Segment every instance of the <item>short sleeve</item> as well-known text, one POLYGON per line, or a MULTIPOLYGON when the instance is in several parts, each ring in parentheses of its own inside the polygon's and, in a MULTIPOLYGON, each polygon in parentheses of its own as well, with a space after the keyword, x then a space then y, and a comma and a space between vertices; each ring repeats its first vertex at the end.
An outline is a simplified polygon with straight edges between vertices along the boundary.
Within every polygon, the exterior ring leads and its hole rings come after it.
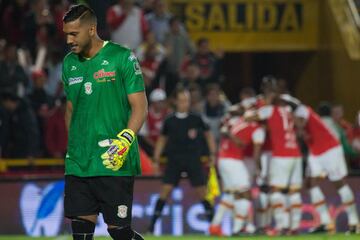
POLYGON ((273 113, 273 106, 267 105, 268 106, 264 106, 260 108, 259 107, 258 113, 258 117, 259 115, 260 120, 265 120, 269 118, 270 118, 273 113))
POLYGON ((294 113, 296 117, 303 118, 307 120, 308 120, 310 114, 309 110, 306 106, 302 105, 300 105, 300 106, 296 108, 295 113, 294 113))
POLYGON ((203 118, 199 117, 200 130, 201 129, 204 131, 208 131, 210 129, 209 125, 205 122, 203 118))
POLYGON ((253 132, 252 137, 252 139, 253 143, 258 144, 262 144, 264 143, 266 134, 264 129, 260 127, 259 127, 253 132))
POLYGON ((144 82, 140 65, 137 59, 133 53, 129 50, 128 51, 123 61, 123 65, 119 67, 121 67, 123 75, 123 80, 125 84, 125 89, 127 94, 131 94, 136 92, 140 92, 145 90, 144 82))

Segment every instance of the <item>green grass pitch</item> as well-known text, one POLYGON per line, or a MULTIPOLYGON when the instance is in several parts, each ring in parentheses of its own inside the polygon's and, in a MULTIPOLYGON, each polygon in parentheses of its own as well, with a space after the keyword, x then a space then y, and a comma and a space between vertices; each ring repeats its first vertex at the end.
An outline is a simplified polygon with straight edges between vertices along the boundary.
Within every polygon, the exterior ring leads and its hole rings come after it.
MULTIPOLYGON (((211 237, 200 235, 190 235, 178 237, 170 236, 163 236, 159 237, 155 236, 144 236, 145 240, 205 240, 230 239, 228 240, 235 239, 246 239, 253 240, 251 239, 258 240, 262 239, 281 240, 290 240, 294 239, 301 240, 299 239, 314 240, 351 240, 360 239, 360 235, 351 235, 339 234, 328 236, 330 235, 322 235, 318 234, 314 235, 310 235, 306 234, 306 235, 293 236, 285 237, 270 237, 264 236, 242 237, 211 237)), ((71 236, 63 236, 48 238, 50 237, 42 237, 34 238, 23 236, 0 236, 0 240, 25 240, 29 239, 38 240, 72 240, 71 236)), ((111 237, 95 237, 95 240, 111 240, 111 237)))

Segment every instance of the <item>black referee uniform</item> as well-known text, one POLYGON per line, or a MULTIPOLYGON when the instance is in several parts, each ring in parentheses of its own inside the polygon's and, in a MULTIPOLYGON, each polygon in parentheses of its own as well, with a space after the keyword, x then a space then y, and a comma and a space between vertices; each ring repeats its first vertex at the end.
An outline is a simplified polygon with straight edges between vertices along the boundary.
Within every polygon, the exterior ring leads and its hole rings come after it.
MULTIPOLYGON (((176 112, 171 114, 165 119, 161 135, 166 138, 166 154, 168 159, 165 171, 163 177, 163 182, 164 186, 171 186, 171 188, 177 186, 181 178, 182 172, 186 172, 192 186, 199 189, 206 188, 206 176, 200 159, 203 152, 205 135, 209 133, 209 128, 199 115, 192 113, 182 113, 176 112)), ((151 232, 153 232, 156 221, 161 215, 162 210, 168 197, 160 197, 157 201, 149 230, 151 232)), ((201 198, 201 202, 204 207, 207 219, 211 221, 213 214, 213 207, 205 198, 205 193, 201 198)))
POLYGON ((168 162, 163 177, 163 183, 170 184, 177 186, 181 177, 181 172, 186 172, 190 181, 192 186, 200 186, 206 184, 206 179, 200 159, 204 146, 203 144, 204 132, 209 130, 208 125, 204 123, 201 117, 192 113, 173 113, 165 120, 162 131, 162 135, 166 136, 168 140, 166 148, 168 162))

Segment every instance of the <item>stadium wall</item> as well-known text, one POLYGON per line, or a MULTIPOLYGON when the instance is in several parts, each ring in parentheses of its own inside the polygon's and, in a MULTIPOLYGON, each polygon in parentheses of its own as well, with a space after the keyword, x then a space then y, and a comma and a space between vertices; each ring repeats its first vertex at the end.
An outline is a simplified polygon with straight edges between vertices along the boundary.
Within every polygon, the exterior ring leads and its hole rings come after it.
MULTIPOLYGON (((0 235, 56 236, 70 233, 70 222, 63 217, 63 194, 64 184, 63 179, 35 180, 19 180, 4 182, 0 182, 0 191, 2 195, 0 199, 0 235)), ((193 233, 207 234, 208 224, 205 218, 203 208, 201 204, 197 202, 196 196, 187 181, 182 181, 177 189, 173 192, 169 204, 165 207, 163 217, 156 226, 156 234, 160 235, 164 234, 177 236, 185 234, 193 233)), ((140 178, 136 180, 133 213, 133 224, 135 228, 141 232, 146 232, 155 203, 158 196, 157 193, 160 188, 161 182, 159 178, 140 178)), ((336 219, 338 230, 344 230, 346 227, 346 215, 343 208, 340 205, 340 199, 337 195, 335 189, 327 182, 325 182, 323 188, 330 204, 330 212, 332 217, 336 219)), ((302 195, 304 201, 301 228, 304 230, 319 223, 319 217, 309 203, 309 198, 307 193, 303 191, 302 195)), ((360 206, 360 191, 359 178, 350 178, 349 182, 352 186, 356 195, 357 206, 360 206)), ((99 221, 96 227, 96 235, 107 235, 106 225, 103 221, 99 221)), ((225 233, 229 233, 231 224, 230 218, 228 215, 223 227, 225 233)), ((255 197, 258 193, 257 188, 252 191, 255 197)))
MULTIPOLYGON (((331 8, 331 1, 321 0, 319 11, 319 48, 308 61, 306 65, 296 86, 296 95, 308 103, 315 106, 321 101, 326 100, 332 102, 344 104, 346 117, 349 121, 353 120, 357 112, 360 108, 360 99, 359 95, 360 83, 359 79, 360 73, 360 60, 352 59, 346 49, 346 42, 343 40, 342 31, 345 26, 335 20, 335 13, 331 8)), ((356 45, 360 46, 359 40, 356 45)))

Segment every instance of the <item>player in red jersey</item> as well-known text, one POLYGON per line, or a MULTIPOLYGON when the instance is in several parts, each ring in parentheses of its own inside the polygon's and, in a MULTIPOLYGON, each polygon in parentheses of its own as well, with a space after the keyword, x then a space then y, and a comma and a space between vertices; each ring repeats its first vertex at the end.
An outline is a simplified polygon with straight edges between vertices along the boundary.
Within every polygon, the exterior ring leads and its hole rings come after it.
MULTIPOLYGON (((250 195, 251 181, 249 173, 244 161, 245 156, 244 151, 248 146, 252 145, 254 150, 254 158, 256 159, 260 158, 261 148, 265 138, 265 131, 255 122, 245 122, 242 117, 235 116, 228 121, 228 125, 222 129, 223 135, 220 141, 218 166, 223 185, 223 194, 209 230, 210 234, 215 235, 222 235, 220 225, 225 212, 230 209, 233 209, 234 213, 234 223, 232 231, 234 235, 238 234, 245 229, 251 202, 250 199, 250 195)), ((247 227, 249 232, 254 232, 255 229, 252 223, 248 223, 247 227)))
POLYGON ((321 225, 311 230, 311 232, 317 232, 326 231, 335 232, 335 227, 331 220, 326 204, 324 195, 319 186, 319 183, 324 176, 327 176, 330 181, 333 182, 340 196, 342 203, 345 207, 348 216, 349 228, 349 232, 355 233, 360 231, 359 220, 353 192, 349 186, 344 180, 347 175, 347 168, 343 150, 340 143, 323 122, 318 114, 313 111, 310 107, 300 104, 290 96, 283 96, 283 98, 295 105, 296 109, 294 113, 296 118, 296 124, 299 134, 307 144, 309 151, 308 163, 311 182, 310 197, 313 204, 320 216, 321 225))
POLYGON ((302 200, 299 192, 302 186, 302 167, 301 154, 297 142, 294 127, 294 120, 292 116, 291 109, 287 106, 279 105, 277 87, 273 82, 268 82, 264 87, 264 98, 267 105, 258 109, 255 117, 248 118, 266 122, 267 130, 270 137, 272 153, 272 157, 269 168, 269 184, 271 188, 270 201, 275 221, 275 228, 273 233, 276 234, 290 230, 289 233, 293 233, 297 231, 301 220, 301 212, 302 200))
MULTIPOLYGON (((268 179, 269 167, 271 156, 271 144, 269 134, 266 134, 264 145, 263 143, 259 166, 256 166, 253 157, 251 146, 246 150, 246 155, 245 162, 252 173, 252 174, 256 174, 256 168, 261 170, 257 175, 256 183, 260 190, 258 198, 256 200, 256 215, 257 229, 259 233, 265 232, 269 227, 271 223, 271 215, 269 209, 268 179)), ((245 88, 240 91, 240 95, 241 103, 239 104, 241 108, 247 110, 247 111, 257 109, 265 105, 265 100, 263 95, 256 95, 254 90, 251 88, 245 88)), ((263 81, 274 81, 274 79, 264 78, 263 81)))

